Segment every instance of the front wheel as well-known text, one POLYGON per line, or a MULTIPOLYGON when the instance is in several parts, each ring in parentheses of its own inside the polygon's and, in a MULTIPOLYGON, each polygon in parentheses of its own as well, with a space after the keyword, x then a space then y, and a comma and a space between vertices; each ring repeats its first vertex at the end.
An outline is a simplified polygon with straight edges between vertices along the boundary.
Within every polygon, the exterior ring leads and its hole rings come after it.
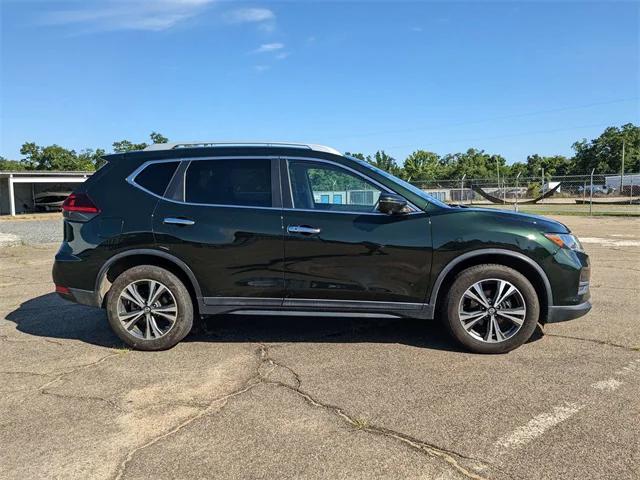
POLYGON ((444 312, 446 325, 455 339, 468 349, 477 353, 505 353, 518 347, 527 341, 535 330, 539 318, 540 304, 535 288, 522 274, 511 268, 495 264, 486 264, 468 268, 457 275, 446 297, 444 312))
POLYGON ((141 265, 127 270, 117 277, 109 292, 107 300, 107 312, 110 325, 119 338, 131 347, 141 350, 163 350, 173 347, 189 333, 193 324, 193 304, 188 291, 180 279, 170 272, 160 267, 149 265, 141 265))

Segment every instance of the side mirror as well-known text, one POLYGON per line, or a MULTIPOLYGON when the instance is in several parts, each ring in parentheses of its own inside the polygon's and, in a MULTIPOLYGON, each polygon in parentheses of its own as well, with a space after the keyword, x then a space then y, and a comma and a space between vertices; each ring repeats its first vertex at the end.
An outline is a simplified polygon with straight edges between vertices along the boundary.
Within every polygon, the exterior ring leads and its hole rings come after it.
POLYGON ((407 201, 401 196, 397 194, 391 193, 381 193, 378 202, 378 210, 383 213, 390 215, 401 213, 405 209, 407 205, 407 201))

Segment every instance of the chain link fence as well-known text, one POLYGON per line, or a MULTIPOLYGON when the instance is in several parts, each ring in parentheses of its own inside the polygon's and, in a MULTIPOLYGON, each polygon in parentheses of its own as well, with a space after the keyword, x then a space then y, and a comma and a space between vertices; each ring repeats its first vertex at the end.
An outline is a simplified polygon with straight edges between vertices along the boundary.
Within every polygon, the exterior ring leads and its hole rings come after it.
POLYGON ((490 206, 536 211, 545 210, 572 213, 606 213, 640 215, 640 174, 611 174, 595 173, 585 175, 530 177, 507 177, 483 179, 462 178, 425 181, 412 183, 440 200, 450 204, 490 206))

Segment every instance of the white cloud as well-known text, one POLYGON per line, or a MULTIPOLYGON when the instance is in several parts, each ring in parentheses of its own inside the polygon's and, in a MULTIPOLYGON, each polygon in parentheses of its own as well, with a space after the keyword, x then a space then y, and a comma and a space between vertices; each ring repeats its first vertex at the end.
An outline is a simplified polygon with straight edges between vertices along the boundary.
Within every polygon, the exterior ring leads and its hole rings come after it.
POLYGON ((254 53, 261 53, 272 52, 280 50, 284 48, 285 46, 284 44, 275 42, 277 43, 273 43, 263 44, 259 47, 252 52, 254 53))
POLYGON ((278 53, 275 58, 279 60, 283 60, 290 56, 290 52, 280 52, 282 53, 278 53))
POLYGON ((259 73, 265 72, 266 71, 271 67, 267 65, 255 65, 254 68, 255 71, 259 73))
POLYGON ((243 8, 234 10, 226 14, 227 20, 232 23, 257 23, 275 20, 275 15, 271 10, 264 8, 243 8))
POLYGON ((99 0, 95 1, 85 1, 83 8, 53 11, 46 14, 41 19, 41 23, 48 25, 72 25, 83 26, 90 30, 136 30, 159 31, 168 29, 183 21, 198 15, 207 6, 212 4, 215 0, 164 0, 146 1, 124 0, 99 0))

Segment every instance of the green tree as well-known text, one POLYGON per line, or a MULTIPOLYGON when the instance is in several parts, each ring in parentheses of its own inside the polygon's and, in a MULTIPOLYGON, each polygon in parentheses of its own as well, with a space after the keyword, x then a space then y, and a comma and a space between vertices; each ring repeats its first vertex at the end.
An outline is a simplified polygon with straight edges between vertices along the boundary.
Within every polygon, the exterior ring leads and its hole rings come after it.
POLYGON ((77 154, 74 150, 70 150, 54 144, 46 147, 39 146, 33 142, 28 142, 23 144, 20 151, 25 157, 19 162, 13 162, 19 164, 23 170, 49 170, 72 171, 90 171, 100 166, 104 163, 103 157, 106 151, 99 149, 95 150, 86 149, 77 154))
POLYGON ((26 170, 59 170, 63 171, 82 170, 93 170, 94 166, 86 157, 79 158, 75 151, 66 149, 56 144, 44 147, 39 146, 32 142, 27 142, 21 146, 20 153, 26 156, 22 161, 26 170))
POLYGON ((504 157, 497 155, 490 155, 481 150, 470 148, 464 153, 458 153, 445 155, 442 160, 445 167, 444 174, 449 178, 461 178, 465 173, 468 179, 492 178, 497 176, 499 170, 501 176, 505 175, 508 171, 504 157))
POLYGON ((594 167, 598 173, 618 173, 621 169, 623 140, 625 145, 625 171, 637 173, 640 169, 640 127, 629 123, 619 127, 609 127, 597 138, 590 141, 584 139, 573 144, 575 153, 572 173, 589 173, 594 167))
POLYGON ((525 177, 529 176, 528 168, 526 163, 520 162, 514 162, 513 164, 509 165, 506 171, 507 176, 515 178, 519 173, 521 177, 525 177))
POLYGON ((113 142, 112 146, 115 153, 123 153, 127 152, 132 151, 142 150, 148 146, 148 144, 143 142, 144 143, 134 143, 128 140, 123 140, 119 141, 113 142))
POLYGON ((361 153, 355 153, 345 152, 345 153, 346 156, 350 156, 357 159, 364 161, 369 161, 370 163, 370 156, 365 157, 365 155, 361 153))
POLYGON ((103 157, 104 157, 106 153, 104 149, 96 149, 95 151, 92 149, 85 149, 78 155, 78 159, 84 164, 92 166, 86 169, 98 169, 106 163, 103 157))
POLYGON ((358 190, 369 190, 370 188, 367 183, 358 177, 353 175, 346 174, 340 171, 322 168, 321 169, 309 168, 307 171, 310 183, 314 191, 335 191, 358 190))
POLYGON ((570 174, 573 168, 573 160, 561 155, 547 156, 541 156, 537 154, 527 156, 527 176, 532 177, 539 177, 542 172, 542 168, 544 168, 545 177, 547 178, 554 175, 565 175, 570 174))
POLYGON ((151 139, 153 144, 157 144, 168 143, 169 139, 161 134, 157 132, 153 131, 150 135, 150 139, 151 139))
MULTIPOLYGON (((124 153, 130 151, 142 150, 148 146, 148 144, 144 142, 140 143, 134 143, 129 140, 125 140, 117 141, 112 144, 113 150, 116 153, 124 153)), ((168 143, 168 138, 159 133, 154 131, 150 133, 150 138, 153 144, 164 143, 168 143)))
POLYGON ((25 167, 23 163, 19 161, 13 160, 9 160, 1 156, 0 157, 0 171, 21 171, 25 169, 25 167))
POLYGON ((424 181, 437 179, 441 178, 445 171, 444 165, 442 163, 439 156, 435 153, 423 150, 417 150, 410 154, 406 159, 402 168, 402 177, 409 181, 424 181))
POLYGON ((401 169, 397 164, 395 159, 387 154, 382 150, 378 150, 375 154, 372 160, 371 156, 366 158, 366 161, 378 168, 385 171, 398 176, 401 174, 401 169))

